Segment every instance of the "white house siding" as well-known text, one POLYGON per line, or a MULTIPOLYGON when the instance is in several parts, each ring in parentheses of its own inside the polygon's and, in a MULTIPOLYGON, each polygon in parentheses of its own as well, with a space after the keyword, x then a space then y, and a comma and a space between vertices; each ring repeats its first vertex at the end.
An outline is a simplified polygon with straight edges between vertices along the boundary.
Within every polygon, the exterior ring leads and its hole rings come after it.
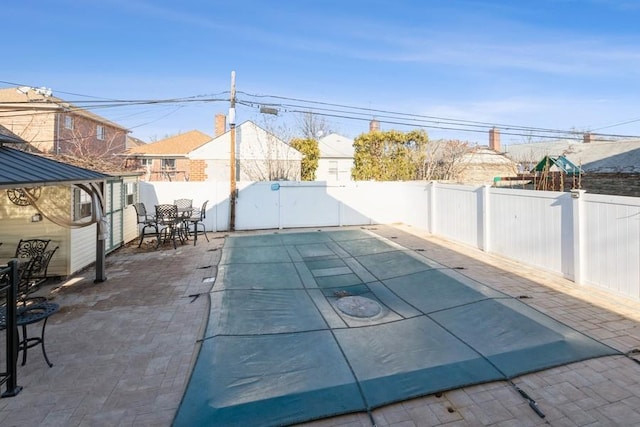
POLYGON ((78 271, 96 261, 96 244, 97 232, 96 225, 92 224, 81 228, 77 228, 69 229, 70 247, 70 252, 68 253, 69 265, 69 271, 65 274, 70 274, 78 271))
POLYGON ((321 138, 318 142, 319 156, 318 167, 316 171, 316 181, 341 182, 347 182, 352 180, 351 175, 351 171, 353 167, 353 160, 354 154, 353 139, 337 134, 333 133, 321 138))
POLYGON ((315 181, 340 182, 347 182, 352 180, 351 175, 351 171, 353 167, 353 158, 319 158, 317 167, 315 181))
MULTIPOLYGON (((2 190, 0 194, 0 243, 0 262, 4 263, 15 255, 15 250, 20 239, 38 238, 51 240, 49 247, 60 246, 50 263, 49 273, 55 275, 66 273, 65 254, 69 251, 68 240, 68 234, 66 230, 45 219, 38 222, 31 222, 32 216, 38 212, 31 206, 17 206, 8 199, 6 191, 2 190)), ((70 199, 70 193, 68 187, 42 187, 40 200, 52 200, 59 201, 61 206, 67 207, 70 199)))
MULTIPOLYGON (((302 159, 302 154, 268 132, 248 120, 236 128, 235 147, 236 169, 238 181, 249 179, 253 181, 268 180, 272 177, 293 180, 300 179, 300 163, 302 159), (287 172, 286 176, 276 176, 268 173, 270 164, 275 164, 284 164, 283 169, 287 172)), ((209 180, 230 180, 230 171, 229 166, 231 139, 229 131, 207 143, 189 153, 189 159, 194 160, 204 160, 207 164, 206 173, 209 180)))

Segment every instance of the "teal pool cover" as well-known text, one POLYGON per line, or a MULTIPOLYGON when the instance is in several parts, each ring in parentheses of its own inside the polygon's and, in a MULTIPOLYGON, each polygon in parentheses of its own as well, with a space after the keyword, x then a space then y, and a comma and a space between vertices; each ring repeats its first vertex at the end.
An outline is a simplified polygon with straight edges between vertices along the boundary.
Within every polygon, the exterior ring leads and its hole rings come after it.
POLYGON ((620 353, 512 298, 366 230, 339 230, 228 237, 225 243, 216 281, 211 293, 211 310, 207 330, 188 386, 174 421, 175 426, 271 426, 288 425, 346 413, 366 411, 394 402, 489 381, 508 380, 519 375, 577 361, 620 353))

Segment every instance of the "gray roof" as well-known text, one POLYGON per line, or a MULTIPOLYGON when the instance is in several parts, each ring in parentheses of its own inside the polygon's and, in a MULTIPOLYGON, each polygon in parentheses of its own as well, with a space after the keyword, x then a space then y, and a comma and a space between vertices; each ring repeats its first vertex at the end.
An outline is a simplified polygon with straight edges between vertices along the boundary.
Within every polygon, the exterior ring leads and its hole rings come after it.
MULTIPOLYGON (((104 174, 57 161, 6 146, 0 145, 0 189, 27 187, 101 181, 105 180, 110 177, 104 174)), ((4 141, 1 137, 0 142, 4 141)))
POLYGON ((333 133, 321 138, 318 142, 318 146, 320 153, 320 158, 353 158, 354 154, 353 139, 348 138, 338 134, 333 133))
POLYGON ((0 146, 2 143, 23 144, 23 145, 28 143, 17 135, 12 132, 4 126, 0 125, 0 146))
POLYGON ((508 145, 504 147, 505 154, 516 162, 523 162, 536 163, 547 155, 554 157, 562 155, 587 172, 617 173, 640 173, 640 139, 624 139, 626 140, 602 141, 596 141, 589 143, 585 143, 572 140, 562 140, 558 141, 508 145))

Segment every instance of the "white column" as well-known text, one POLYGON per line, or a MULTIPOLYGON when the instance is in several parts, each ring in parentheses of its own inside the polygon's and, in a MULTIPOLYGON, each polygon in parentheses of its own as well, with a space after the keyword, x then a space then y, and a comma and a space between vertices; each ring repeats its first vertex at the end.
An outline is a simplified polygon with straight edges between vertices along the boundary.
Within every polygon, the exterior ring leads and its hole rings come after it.
POLYGON ((432 234, 435 234, 436 220, 436 187, 437 183, 434 181, 430 181, 428 188, 428 203, 427 210, 428 214, 427 231, 432 234))
POLYGON ((485 252, 490 252, 490 232, 491 234, 490 225, 490 190, 491 186, 487 185, 482 187, 481 198, 482 209, 480 213, 481 217, 482 240, 480 242, 480 248, 485 252))
POLYGON ((582 284, 583 276, 583 267, 584 240, 582 234, 584 229, 583 212, 583 196, 586 190, 579 190, 575 189, 571 190, 572 204, 573 232, 573 281, 577 284, 582 284))

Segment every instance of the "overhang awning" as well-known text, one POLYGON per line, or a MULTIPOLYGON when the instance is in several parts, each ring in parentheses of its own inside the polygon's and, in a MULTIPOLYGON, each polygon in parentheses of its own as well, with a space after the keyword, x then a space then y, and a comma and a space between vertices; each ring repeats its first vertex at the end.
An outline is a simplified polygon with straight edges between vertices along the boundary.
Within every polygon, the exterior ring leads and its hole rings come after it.
POLYGON ((75 185, 81 187, 90 194, 97 214, 98 235, 96 241, 96 283, 106 280, 105 271, 104 214, 104 195, 101 183, 108 179, 109 175, 64 163, 41 156, 12 148, 4 144, 25 143, 19 137, 15 137, 4 132, 0 132, 0 190, 39 187, 37 186, 75 185))
POLYGON ((71 184, 103 181, 109 178, 109 175, 93 171, 57 161, 31 153, 0 145, 0 189, 71 184))

